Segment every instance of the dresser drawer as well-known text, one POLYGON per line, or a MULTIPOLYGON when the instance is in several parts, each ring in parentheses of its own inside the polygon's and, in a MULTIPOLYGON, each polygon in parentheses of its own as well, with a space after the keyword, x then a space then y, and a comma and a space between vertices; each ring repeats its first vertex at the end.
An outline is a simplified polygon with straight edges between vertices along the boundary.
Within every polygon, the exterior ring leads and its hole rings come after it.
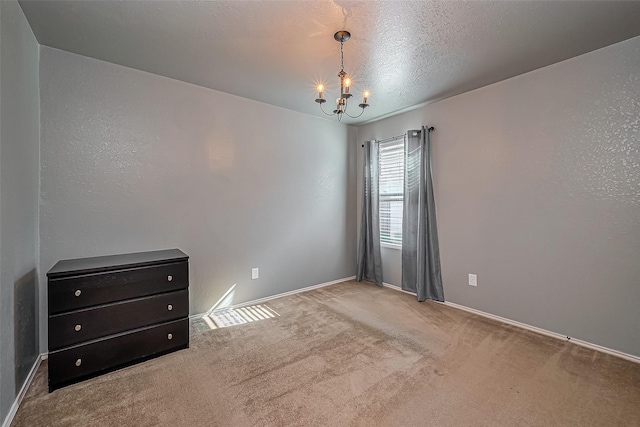
POLYGON ((107 303, 188 288, 188 262, 183 261, 169 264, 127 269, 61 278, 49 278, 48 294, 49 315, 107 303))
POLYGON ((188 290, 182 290, 174 292, 113 303, 50 316, 49 321, 49 350, 55 350, 67 346, 129 330, 177 319, 188 317, 189 311, 188 290))
POLYGON ((187 318, 150 327, 140 329, 56 351, 50 353, 48 359, 49 389, 50 391, 70 383, 145 360, 153 356, 175 350, 188 347, 189 323, 187 318))

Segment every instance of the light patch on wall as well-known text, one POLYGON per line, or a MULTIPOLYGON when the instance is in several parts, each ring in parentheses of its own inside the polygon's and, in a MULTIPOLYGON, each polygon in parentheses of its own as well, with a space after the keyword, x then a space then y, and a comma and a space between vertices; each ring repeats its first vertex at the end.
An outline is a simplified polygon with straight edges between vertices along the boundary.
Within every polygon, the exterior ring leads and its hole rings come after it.
POLYGON ((231 307, 233 305, 233 301, 237 284, 233 284, 223 295, 209 310, 207 310, 206 314, 209 314, 218 309, 222 309, 231 307))
POLYGON ((217 139, 208 142, 208 148, 209 168, 211 172, 220 174, 229 171, 234 167, 235 159, 235 152, 233 143, 228 139, 217 139))
POLYGON ((570 175, 586 191, 599 199, 616 201, 640 206, 640 91, 640 74, 631 71, 626 79, 613 75, 610 84, 601 85, 590 97, 593 101, 587 108, 586 114, 575 114, 579 119, 578 136, 566 144, 570 151, 566 157, 571 163, 569 170, 570 175))
POLYGON ((326 197, 330 195, 337 184, 337 170, 333 167, 328 167, 324 166, 319 172, 317 183, 315 190, 319 196, 326 197))

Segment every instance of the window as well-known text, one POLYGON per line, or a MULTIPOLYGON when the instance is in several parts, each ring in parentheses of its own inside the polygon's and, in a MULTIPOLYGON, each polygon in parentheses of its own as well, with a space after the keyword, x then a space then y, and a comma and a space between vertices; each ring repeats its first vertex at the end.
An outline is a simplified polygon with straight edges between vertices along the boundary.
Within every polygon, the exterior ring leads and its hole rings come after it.
POLYGON ((401 138, 380 144, 379 157, 379 165, 380 169, 379 176, 380 236, 380 240, 383 245, 388 245, 401 248, 402 242, 403 191, 404 187, 404 139, 401 138))

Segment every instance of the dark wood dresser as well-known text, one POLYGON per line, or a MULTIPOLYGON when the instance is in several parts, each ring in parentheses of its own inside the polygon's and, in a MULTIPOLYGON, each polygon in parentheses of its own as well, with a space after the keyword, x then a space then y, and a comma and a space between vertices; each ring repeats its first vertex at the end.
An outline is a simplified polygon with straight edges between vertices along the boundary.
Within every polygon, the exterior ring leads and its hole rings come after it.
POLYGON ((189 283, 188 256, 178 249, 158 251, 67 260, 57 262, 47 274, 48 280, 48 332, 49 352, 48 359, 49 391, 163 354, 189 347, 189 308, 188 287, 189 283))

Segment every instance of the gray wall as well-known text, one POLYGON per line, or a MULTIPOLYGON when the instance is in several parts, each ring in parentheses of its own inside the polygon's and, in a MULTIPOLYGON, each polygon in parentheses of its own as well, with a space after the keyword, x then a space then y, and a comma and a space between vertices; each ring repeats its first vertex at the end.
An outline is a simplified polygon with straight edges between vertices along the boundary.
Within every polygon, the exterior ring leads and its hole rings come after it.
POLYGON ((38 44, 17 2, 2 0, 0 4, 0 130, 0 396, 0 421, 4 420, 38 355, 37 334, 38 202, 39 180, 39 139, 38 44))
MULTIPOLYGON (((355 128, 166 78, 42 46, 40 64, 42 149, 41 154, 41 314, 46 315, 46 271, 59 259, 177 247, 190 254, 191 313, 201 313, 209 309, 235 283, 234 303, 241 302, 355 275, 355 155, 355 128), (260 279, 251 281, 251 267, 260 267, 260 279)), ((41 350, 47 349, 46 324, 41 321, 41 350)))
MULTIPOLYGON (((358 141, 397 135, 426 123, 437 127, 433 137, 435 190, 445 296, 446 300, 636 355, 640 355, 640 105, 640 38, 635 38, 551 66, 358 128, 358 141), (468 286, 467 273, 478 273, 478 288, 468 286)), ((383 248, 385 282, 400 285, 401 259, 399 250, 383 248)), ((363 166, 359 151, 358 170, 363 166)))

